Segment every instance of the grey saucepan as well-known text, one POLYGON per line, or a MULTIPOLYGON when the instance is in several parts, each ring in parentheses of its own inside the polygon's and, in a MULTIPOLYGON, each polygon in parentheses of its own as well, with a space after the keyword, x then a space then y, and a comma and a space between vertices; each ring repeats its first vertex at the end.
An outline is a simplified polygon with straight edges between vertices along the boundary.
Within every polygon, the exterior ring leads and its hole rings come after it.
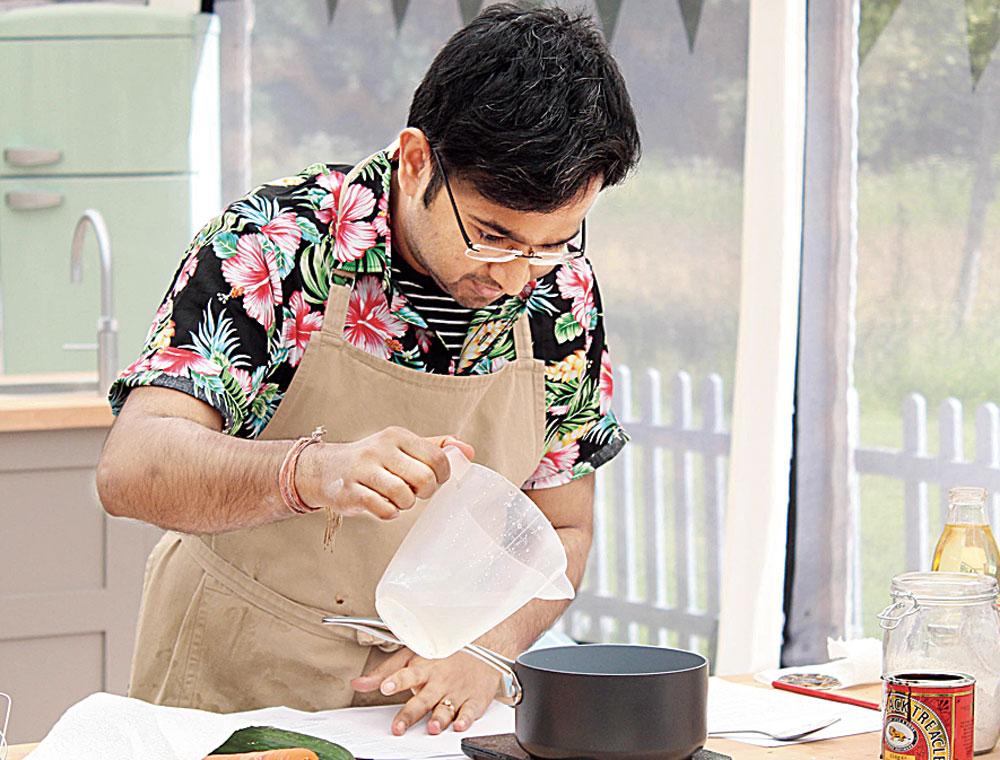
MULTIPOLYGON (((708 661, 700 654, 677 649, 629 644, 595 644, 552 647, 523 653, 514 661, 474 644, 463 649, 494 667, 507 677, 508 696, 515 707, 515 735, 519 744, 531 755, 542 758, 592 758, 596 760, 682 760, 690 757, 704 744, 707 734, 708 661)), ((324 618, 324 623, 346 626, 401 644, 380 620, 365 618, 324 618)))

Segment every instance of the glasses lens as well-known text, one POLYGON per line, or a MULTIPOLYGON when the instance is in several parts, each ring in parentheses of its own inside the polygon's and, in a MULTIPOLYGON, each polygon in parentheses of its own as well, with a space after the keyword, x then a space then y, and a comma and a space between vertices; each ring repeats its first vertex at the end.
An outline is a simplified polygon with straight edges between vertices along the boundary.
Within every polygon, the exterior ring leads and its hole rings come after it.
POLYGON ((475 260, 495 262, 507 262, 524 255, 522 251, 495 248, 486 246, 476 245, 466 250, 466 255, 475 260))

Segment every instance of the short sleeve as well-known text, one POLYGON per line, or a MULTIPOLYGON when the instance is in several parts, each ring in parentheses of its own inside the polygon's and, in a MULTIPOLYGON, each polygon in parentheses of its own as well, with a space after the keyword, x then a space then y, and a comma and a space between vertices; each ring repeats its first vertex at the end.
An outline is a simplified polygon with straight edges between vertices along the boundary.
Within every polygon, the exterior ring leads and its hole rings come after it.
POLYGON ((545 355, 559 358, 546 359, 546 424, 544 453, 538 467, 523 487, 528 490, 558 486, 593 472, 616 455, 629 439, 611 409, 613 378, 610 356, 606 341, 601 298, 590 263, 582 259, 561 266, 537 286, 546 292, 555 317, 551 328, 538 335, 533 331, 533 340, 541 340, 545 355))
POLYGON ((318 241, 316 216, 307 208, 288 201, 297 197, 286 187, 263 186, 212 220, 194 239, 154 318, 140 356, 118 377, 109 394, 113 410, 117 415, 131 389, 141 386, 170 387, 206 402, 221 414, 225 433, 253 438, 264 429, 285 392, 311 333, 321 325, 325 295, 307 291, 297 264, 307 249, 318 241))

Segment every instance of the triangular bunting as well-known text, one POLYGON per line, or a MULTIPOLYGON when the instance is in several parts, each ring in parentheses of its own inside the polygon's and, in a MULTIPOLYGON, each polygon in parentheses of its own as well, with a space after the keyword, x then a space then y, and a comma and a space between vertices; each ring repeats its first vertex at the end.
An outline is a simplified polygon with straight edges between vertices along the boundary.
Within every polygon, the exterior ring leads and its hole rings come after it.
POLYGON ((409 2, 409 0, 392 0, 392 9, 397 33, 399 32, 403 23, 409 2))
POLYGON ((977 85, 1000 39, 1000 0, 966 0, 967 39, 973 88, 977 85))
POLYGON ((689 48, 689 52, 693 52, 697 32, 704 0, 677 0, 685 28, 687 40, 689 48))
POLYGON ((859 48, 859 61, 863 61, 888 23, 899 4, 900 0, 861 0, 860 7, 859 48))
POLYGON ((469 24, 479 12, 483 0, 458 0, 460 14, 463 26, 469 24))
POLYGON ((337 6, 338 0, 326 0, 328 19, 328 24, 332 23, 335 11, 337 6))
POLYGON ((610 45, 613 38, 622 0, 595 0, 597 14, 604 32, 605 38, 610 45))

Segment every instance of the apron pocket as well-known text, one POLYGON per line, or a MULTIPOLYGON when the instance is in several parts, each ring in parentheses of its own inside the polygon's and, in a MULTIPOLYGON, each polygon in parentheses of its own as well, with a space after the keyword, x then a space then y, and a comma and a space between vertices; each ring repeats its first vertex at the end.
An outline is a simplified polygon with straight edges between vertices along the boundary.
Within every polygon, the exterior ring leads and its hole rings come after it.
POLYGON ((354 696, 349 680, 362 673, 370 650, 344 638, 332 638, 313 634, 276 616, 233 593, 215 578, 206 575, 197 616, 188 616, 192 622, 190 655, 185 669, 183 705, 220 712, 238 711, 278 705, 309 711, 349 706, 354 696))

